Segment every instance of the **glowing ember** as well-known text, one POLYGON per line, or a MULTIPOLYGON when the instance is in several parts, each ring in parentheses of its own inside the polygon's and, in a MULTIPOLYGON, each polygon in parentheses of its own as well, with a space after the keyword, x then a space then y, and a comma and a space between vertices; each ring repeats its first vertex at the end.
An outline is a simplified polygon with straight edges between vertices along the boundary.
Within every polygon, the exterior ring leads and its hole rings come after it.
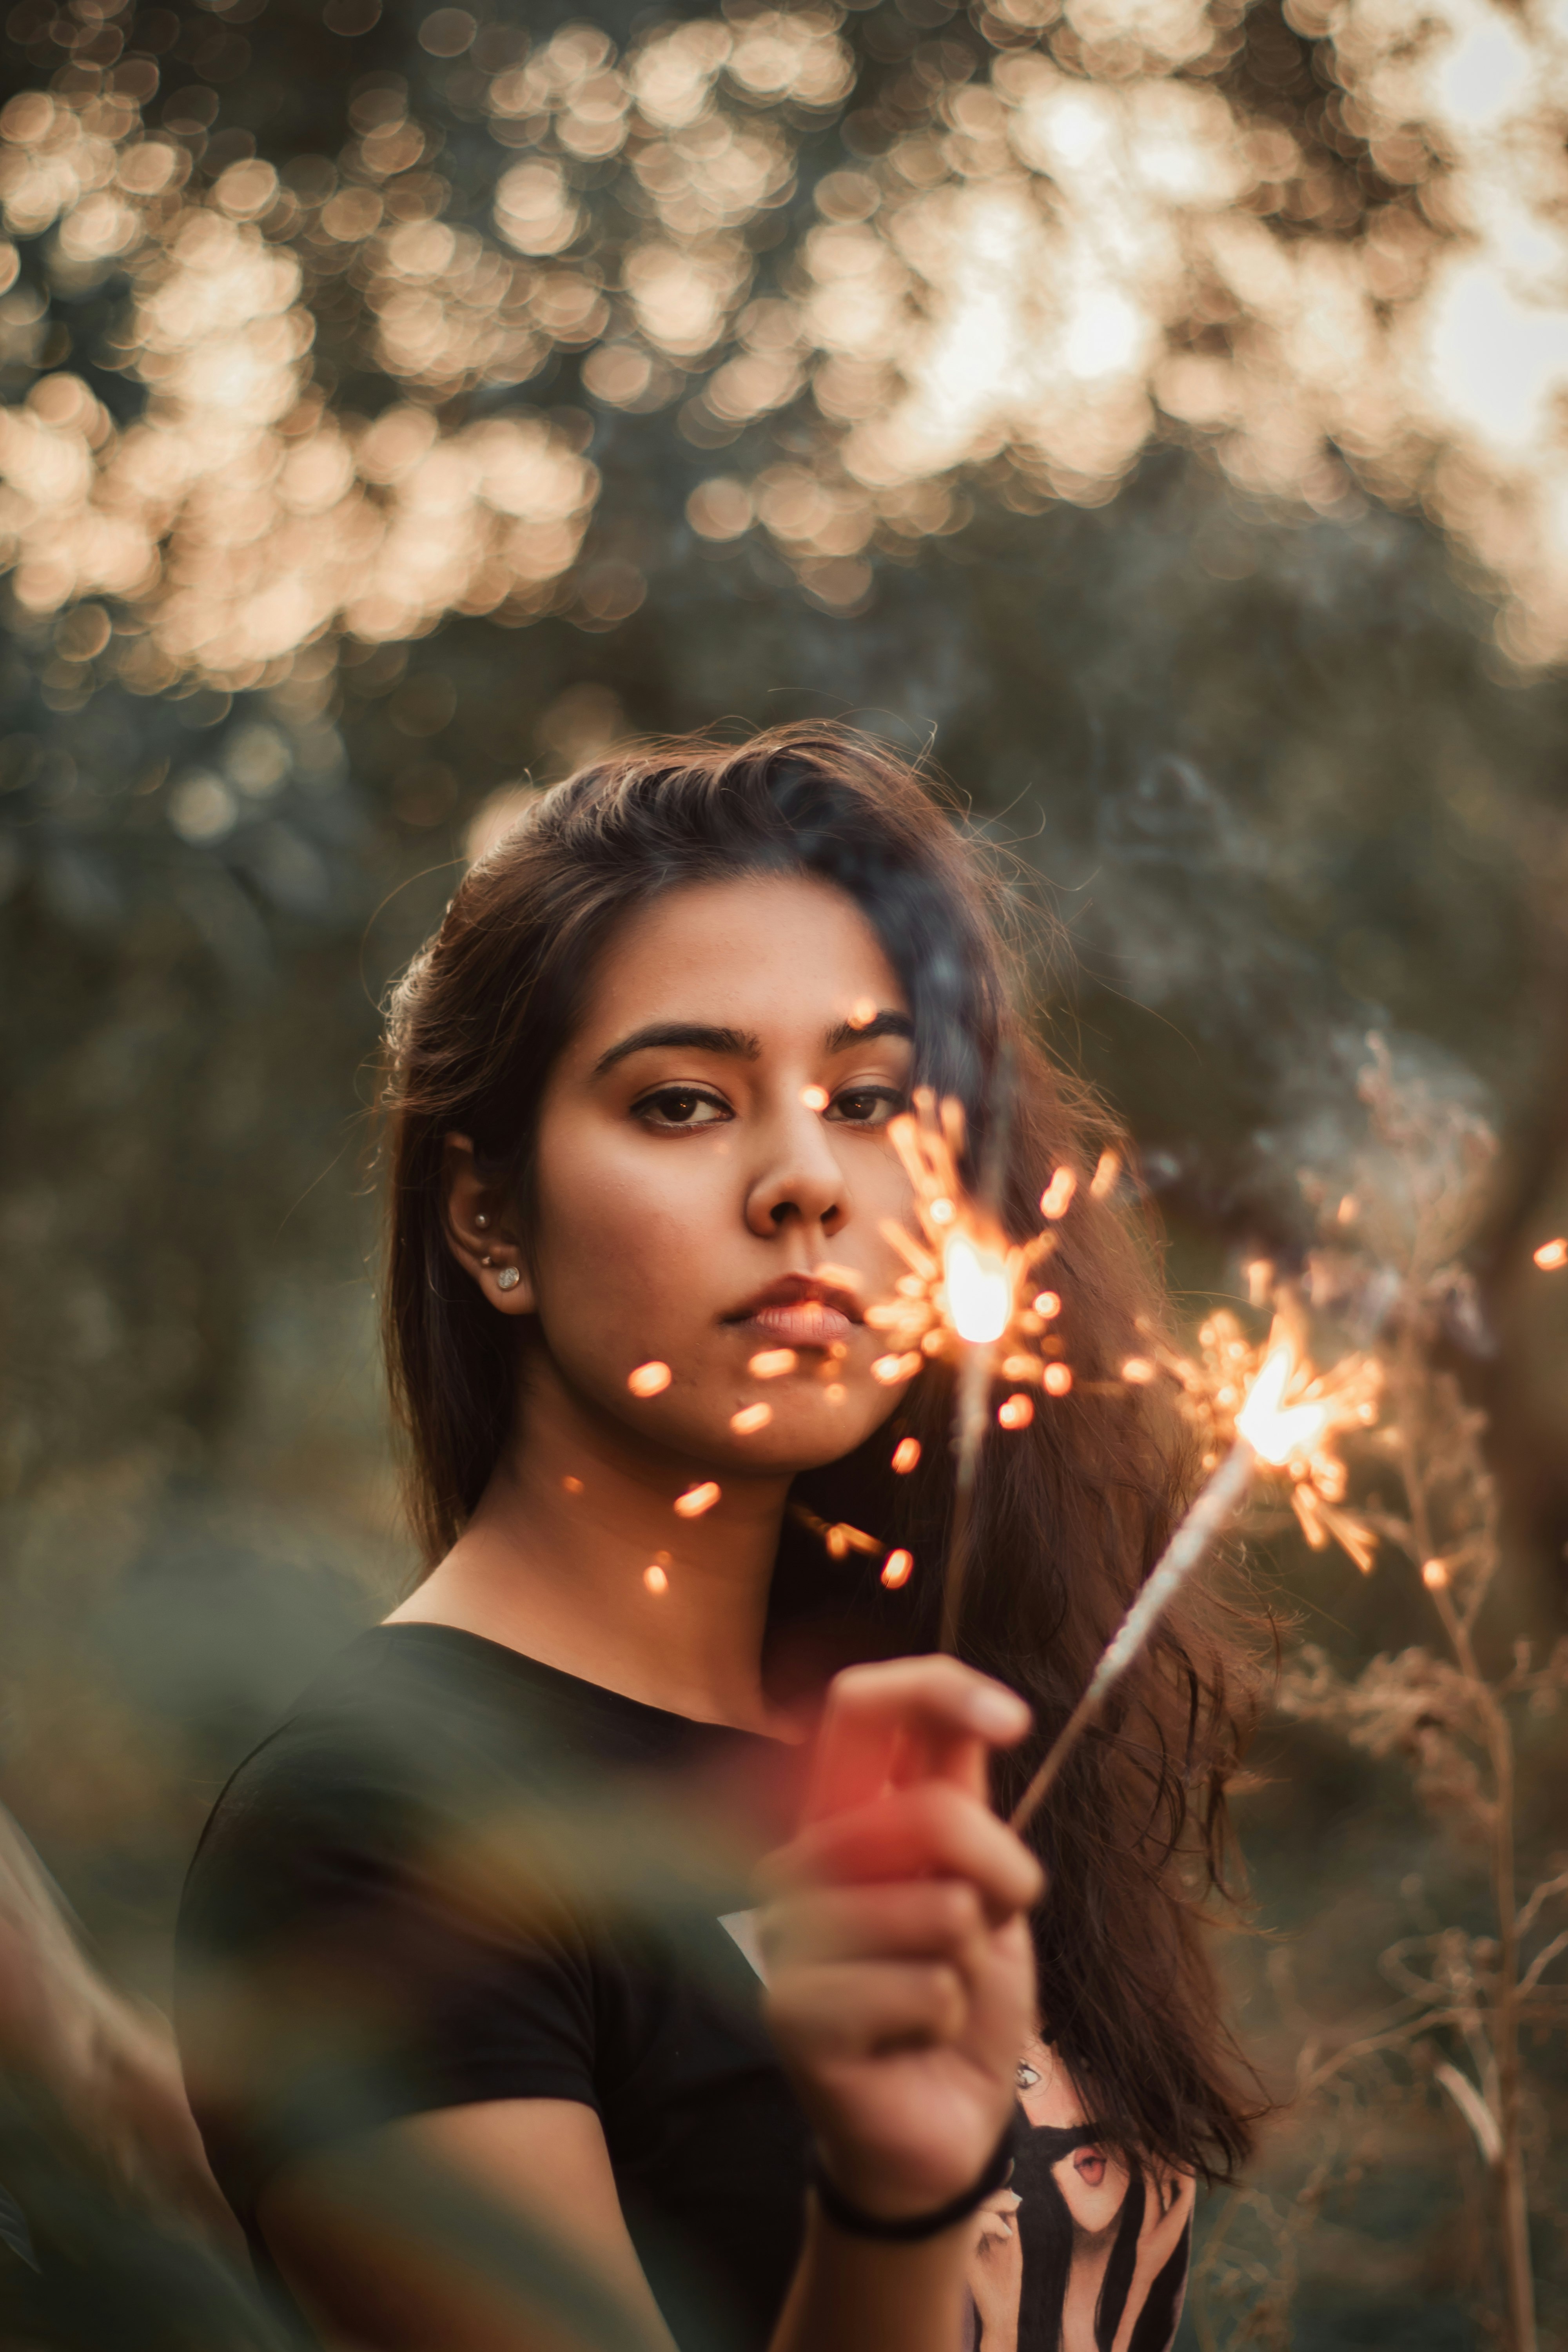
POLYGON ((898 1443, 891 1457, 891 1466, 897 1474, 908 1474, 917 1466, 921 1459, 921 1448, 919 1439, 908 1435, 898 1443))
POLYGON ((1332 1410, 1323 1402, 1308 1402, 1286 1408, 1282 1400, 1297 1366, 1294 1352, 1287 1342, 1273 1347, 1235 1421, 1237 1431, 1263 1460, 1277 1467, 1285 1465, 1294 1454, 1309 1455, 1329 1428, 1332 1410))
POLYGON ((1033 1311, 1046 1320, 1052 1319, 1060 1313, 1062 1302, 1058 1294, 1050 1290, 1042 1290, 1034 1297, 1032 1303, 1033 1311))
POLYGON ((665 1569, 656 1563, 646 1568, 643 1573, 643 1582, 648 1592, 656 1596, 663 1595, 668 1589, 668 1579, 665 1569))
POLYGON ((720 1499, 721 1489, 717 1482, 710 1480, 696 1485, 676 1498, 672 1507, 676 1514, 685 1518, 694 1518, 706 1513, 720 1499))
POLYGON ((672 1379, 670 1368, 661 1361, 651 1360, 637 1367, 628 1375, 626 1384, 630 1391, 640 1399, 649 1399, 662 1392, 670 1386, 672 1379))
POLYGON ((1148 1358, 1134 1356, 1126 1360, 1121 1368, 1121 1379, 1131 1385, 1147 1384, 1156 1377, 1156 1367, 1148 1358))
POLYGON ((767 1425, 773 1418, 773 1408, 765 1402, 758 1402, 738 1411, 731 1416, 730 1425, 734 1433, 744 1435, 753 1433, 767 1425))
POLYGON ((805 1107, 815 1112, 821 1112, 828 1107, 830 1097, 826 1089, 816 1084, 811 1084, 802 1089, 800 1099, 805 1107))
POLYGON ((877 1018, 877 1006, 875 1001, 868 996, 857 1001, 847 1016, 848 1026, 858 1031, 867 1027, 877 1018))
POLYGON ((1026 1426, 1033 1421, 1035 1409, 1032 1398, 1024 1393, 1016 1393, 1005 1399, 998 1408, 996 1418, 1002 1427, 1008 1430, 1016 1430, 1026 1426))
POLYGON ((762 1350, 749 1359, 748 1370, 753 1378, 766 1381, 784 1376, 795 1370, 798 1359, 795 1350, 786 1348, 762 1350))
POLYGON ((963 1231, 953 1234, 944 1252, 944 1276, 949 1310, 959 1337, 974 1345, 994 1342, 1007 1328, 1013 1307, 1012 1286, 1005 1260, 996 1251, 985 1249, 963 1231))
POLYGON ((1542 1244, 1532 1252, 1534 1265, 1543 1270, 1558 1270, 1568 1265, 1568 1238, 1558 1237, 1542 1244))
POLYGON ((880 1572, 880 1582, 889 1590, 899 1590, 909 1580, 914 1566, 913 1556, 908 1549, 899 1549, 889 1553, 880 1572))
POLYGON ((1061 1362, 1052 1362, 1046 1365, 1043 1374, 1043 1384, 1048 1393, 1058 1397, 1066 1395, 1072 1387, 1073 1376, 1070 1367, 1061 1362))
POLYGON ((824 1530, 824 1541, 831 1557, 842 1560, 852 1550, 872 1555, 879 1553, 882 1548, 878 1539, 847 1523, 834 1523, 824 1530))
POLYGON ((1421 1572, 1424 1584, 1430 1590, 1438 1591, 1447 1588, 1449 1582, 1449 1574, 1446 1564, 1440 1558, 1431 1558, 1423 1564, 1421 1572))
POLYGON ((1040 1212, 1049 1221, 1058 1221, 1065 1215, 1072 1202, 1077 1187, 1077 1177, 1069 1168, 1063 1166, 1057 1169, 1040 1199, 1040 1212))
POLYGON ((563 1478, 561 1483, 563 1491, 569 1496, 579 1496, 584 1492, 584 1482, 576 1476, 569 1475, 563 1478))
POLYGON ((1097 1200, 1106 1198, 1114 1191, 1121 1171, 1121 1161, 1119 1154, 1113 1150, 1108 1150, 1101 1153, 1089 1186, 1090 1195, 1097 1200))
POLYGON ((924 1357, 917 1350, 902 1354, 888 1354, 874 1360, 870 1369, 874 1379, 882 1384, 892 1385, 910 1378, 921 1369, 924 1357))

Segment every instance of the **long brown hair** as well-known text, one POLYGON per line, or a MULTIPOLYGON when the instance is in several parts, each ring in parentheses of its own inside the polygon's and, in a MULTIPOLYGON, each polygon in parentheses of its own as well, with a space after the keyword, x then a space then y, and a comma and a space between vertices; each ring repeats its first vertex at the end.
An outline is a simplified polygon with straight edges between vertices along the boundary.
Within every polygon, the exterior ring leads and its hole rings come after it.
MULTIPOLYGON (((640 745, 595 762, 542 797, 470 871, 390 1006, 385 1097, 390 1132, 384 1336, 392 1390, 408 1440, 408 1507, 430 1562, 450 1547, 483 1494, 517 1412, 517 1331, 455 1267, 446 1244, 443 1139, 460 1130, 527 1211, 535 1123, 548 1073, 572 1033, 598 954, 626 913, 674 885, 745 874, 799 873, 832 881, 861 908, 905 989, 914 1022, 917 1077, 965 1104, 974 1155, 983 1160, 1001 1083, 1008 1096, 997 1197, 1016 1238, 1035 1230, 1041 1184, 1064 1162, 1086 1179, 1110 1128, 1102 1111, 1024 1035, 1012 1006, 991 885, 920 779, 883 744, 837 728, 803 724, 726 744, 706 738, 640 745)), ((1223 2028, 1196 1904, 1224 1878, 1226 1784, 1241 1750, 1255 1686, 1237 1615, 1206 1587, 1176 1602, 1098 1733, 1082 1742, 1031 1832, 1051 1880, 1035 1921, 1042 2017, 1102 2136, 1160 2160, 1227 2176, 1249 2150, 1249 2112, 1223 2028)), ((1023 1431, 987 1444, 960 1633, 963 1654, 1022 1692, 1036 1710, 1036 1739, 1000 1767, 997 1798, 1008 1804, 1084 1686, 1099 1653, 1165 1540, 1192 1468, 1180 1426, 1150 1394, 1115 1377, 1160 1302, 1145 1257, 1116 1213, 1081 1187, 1051 1270, 1077 1382, 1023 1431)), ((886 1427, 844 1460, 797 1478, 793 1497, 819 1518, 848 1520, 914 1552, 920 1571, 901 1593, 885 1593, 863 1562, 829 1563, 795 1514, 787 1518, 773 1581, 774 1629, 834 1629, 837 1656, 933 1647, 952 1485, 952 1381, 935 1366, 916 1380, 895 1421, 923 1441, 920 1471, 893 1476, 886 1427)))

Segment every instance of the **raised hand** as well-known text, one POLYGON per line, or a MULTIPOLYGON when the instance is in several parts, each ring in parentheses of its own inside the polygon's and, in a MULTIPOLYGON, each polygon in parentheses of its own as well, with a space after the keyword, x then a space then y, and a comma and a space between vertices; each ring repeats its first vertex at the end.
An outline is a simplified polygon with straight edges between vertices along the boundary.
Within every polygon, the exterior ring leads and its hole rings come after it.
POLYGON ((773 2032, 817 2137, 822 2162, 836 2185, 864 2210, 889 2220, 934 2210, 961 2195, 984 2172, 1014 2107, 1016 2059, 1035 2022, 1034 1962, 1026 1916, 1045 1886, 1037 1861, 988 1805, 985 1767, 991 1748, 1014 1744, 1029 1727, 1029 1709, 1010 1691, 948 1657, 924 1657, 849 1669, 832 1685, 803 1828, 764 1869, 770 1898, 761 1922, 773 2032))

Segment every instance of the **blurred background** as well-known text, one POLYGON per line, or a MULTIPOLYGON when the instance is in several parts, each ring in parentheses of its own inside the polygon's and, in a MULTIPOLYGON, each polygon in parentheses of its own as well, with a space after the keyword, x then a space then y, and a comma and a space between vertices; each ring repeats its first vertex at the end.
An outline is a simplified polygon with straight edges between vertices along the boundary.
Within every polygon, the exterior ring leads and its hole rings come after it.
MULTIPOLYGON (((1365 1038, 1496 1127, 1502 1147, 1451 1360, 1489 1424, 1508 1543, 1485 1633, 1493 1654, 1561 1631, 1568 1528, 1568 1279, 1537 1273, 1531 1250, 1568 1225, 1568 16, 1479 0, 813 0, 800 6, 341 0, 17 0, 6 21, 0 119, 0 1031, 3 1034, 0 1786, 118 1982, 165 2002, 172 1907, 196 1832, 225 1773, 320 1663, 407 1578, 375 1355, 372 1056, 380 997, 510 801, 626 733, 832 714, 931 757, 1020 890, 1020 973, 1054 1048, 1103 1087, 1139 1140, 1184 1316, 1235 1290, 1245 1258, 1304 1249, 1303 1168, 1331 1185, 1355 1144, 1365 1038)), ((1398 1765, 1277 1722, 1239 1808, 1262 1935, 1226 1948, 1243 2029, 1282 2082, 1309 2018, 1342 2023, 1386 1998, 1376 1955, 1413 1923, 1474 1906, 1473 1862, 1427 1824, 1398 1765)), ((1497 2340, 1484 2182, 1463 2116, 1421 2098, 1348 2123, 1335 2171, 1254 2266, 1295 2266, 1268 2320, 1189 2315, 1182 2343, 1466 2347, 1497 2340)), ((1266 1567, 1295 1626, 1350 1662, 1432 1636, 1409 1577, 1282 1549, 1266 1567)), ((1549 2049, 1531 2058, 1542 2343, 1568 2344, 1562 2072, 1549 2049)), ((1558 1778, 1527 1742, 1523 1813, 1542 1858, 1568 1843, 1558 1778)), ((1313 2126, 1282 2119, 1258 2179, 1289 2203, 1317 2161, 1313 2126)))

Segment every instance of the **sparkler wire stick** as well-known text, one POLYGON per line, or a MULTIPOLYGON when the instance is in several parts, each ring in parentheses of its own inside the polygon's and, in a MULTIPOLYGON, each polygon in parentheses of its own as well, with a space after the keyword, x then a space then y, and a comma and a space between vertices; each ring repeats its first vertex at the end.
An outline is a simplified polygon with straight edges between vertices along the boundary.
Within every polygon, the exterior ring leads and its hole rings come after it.
MULTIPOLYGON (((977 1338, 961 1332, 964 1344, 955 1402, 957 1440, 952 1515, 944 1572, 940 1650, 956 1655, 959 1617, 968 1556, 977 1469, 986 1425, 994 1359, 994 1340, 1008 1320, 1005 1307, 994 1331, 977 1338)), ((1013 1116, 1016 1057, 1011 1045, 1003 1045, 992 1078, 994 1109, 986 1139, 980 1184, 980 1200, 993 1213, 1002 1189, 1013 1116)))
POLYGON ((1245 1436, 1238 1433, 1233 1449, 1199 1493, 1100 1660, 1090 1682, 1011 1814, 1009 1826, 1020 1832, 1050 1791, 1077 1741, 1100 1715, 1111 1687, 1143 1648, 1161 1615, 1190 1573, 1203 1562, 1245 1500, 1259 1454, 1245 1436))
POLYGON ((966 1342, 957 1391, 956 1409, 957 1440, 952 1513, 945 1568, 940 1649, 946 1654, 956 1654, 958 1622, 967 1560, 978 1461, 984 1432, 992 1374, 992 1348, 989 1342, 966 1342))

